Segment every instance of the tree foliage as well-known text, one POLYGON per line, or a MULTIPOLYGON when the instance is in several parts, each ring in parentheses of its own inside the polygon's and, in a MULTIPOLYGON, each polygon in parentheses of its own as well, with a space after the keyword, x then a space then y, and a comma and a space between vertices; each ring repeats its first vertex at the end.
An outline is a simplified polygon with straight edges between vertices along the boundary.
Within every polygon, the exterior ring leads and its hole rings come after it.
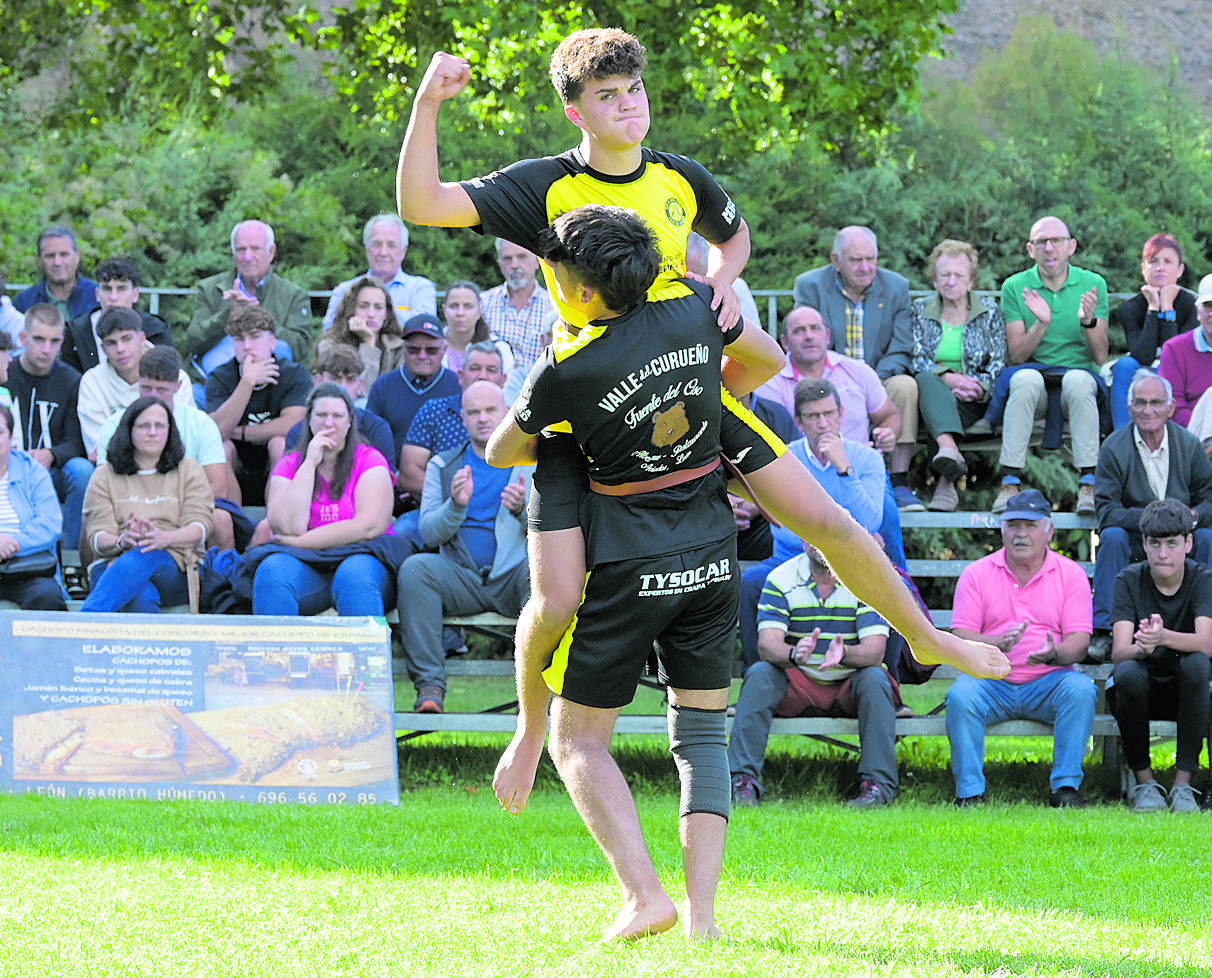
POLYGON ((210 116, 233 103, 263 100, 301 49, 319 52, 333 84, 355 114, 373 123, 394 123, 407 113, 410 92, 434 49, 455 49, 473 61, 477 95, 466 114, 481 131, 522 130, 551 125, 552 93, 545 79, 546 60, 561 37, 582 26, 611 25, 634 31, 651 50, 649 84, 659 116, 687 112, 699 118, 705 142, 721 154, 807 138, 830 148, 858 150, 886 135, 893 114, 915 103, 918 61, 935 48, 942 29, 940 16, 955 9, 956 0, 812 0, 803 3, 786 0, 618 0, 584 3, 573 0, 542 0, 522 5, 502 0, 351 0, 334 6, 315 0, 262 0, 254 5, 225 0, 82 0, 63 9, 33 0, 10 0, 9 16, 21 29, 0 39, 0 59, 11 83, 37 75, 58 54, 78 116, 59 120, 61 124, 95 123, 144 115, 171 123, 180 114, 210 116), (66 53, 36 39, 79 37, 66 53))

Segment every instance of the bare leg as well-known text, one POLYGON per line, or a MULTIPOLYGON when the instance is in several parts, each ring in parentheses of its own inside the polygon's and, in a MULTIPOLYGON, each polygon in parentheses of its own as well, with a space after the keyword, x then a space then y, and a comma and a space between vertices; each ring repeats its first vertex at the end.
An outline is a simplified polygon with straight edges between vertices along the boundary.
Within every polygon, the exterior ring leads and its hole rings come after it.
POLYGON ((609 862, 622 890, 623 908, 604 934, 604 940, 634 939, 666 931, 677 923, 677 910, 658 879, 643 838, 635 805, 629 789, 608 748, 618 710, 605 710, 579 705, 557 696, 553 709, 552 757, 579 813, 609 862))
POLYGON ((235 445, 230 439, 224 439, 223 446, 227 461, 226 479, 228 488, 227 496, 238 504, 242 504, 242 492, 236 472, 237 460, 238 458, 235 445))
POLYGON ((905 445, 897 444, 891 454, 889 464, 889 470, 893 473, 907 473, 911 460, 916 449, 916 445, 905 445))
POLYGON ((528 545, 531 571, 531 597, 520 614, 515 637, 515 667, 519 712, 516 732, 497 765, 492 784, 499 804, 514 816, 524 810, 533 785, 546 734, 549 694, 541 675, 580 605, 585 579, 584 539, 580 527, 530 534, 528 545))
POLYGON ((683 926, 687 936, 693 939, 712 940, 724 937, 714 920, 715 897, 721 874, 727 822, 715 814, 697 813, 683 817, 680 822, 680 833, 687 897, 683 926))
MULTIPOLYGON (((1139 770, 1133 772, 1137 784, 1142 784, 1150 781, 1155 780, 1153 771, 1151 767, 1139 770)), ((1188 773, 1188 781, 1190 779, 1188 773)))
MULTIPOLYGON (((721 875, 726 836, 727 820, 712 813, 695 813, 681 817, 679 828, 687 896, 683 926, 686 934, 690 939, 713 940, 723 936, 715 921, 715 899, 721 875)), ((670 704, 701 709, 723 709, 727 707, 729 689, 711 690, 684 690, 669 688, 670 704)))
POLYGON ((231 514, 226 510, 216 507, 213 514, 213 521, 212 532, 209 543, 222 549, 234 549, 235 545, 234 530, 231 514))
POLYGON ((249 549, 271 541, 272 536, 272 532, 267 518, 262 518, 256 525, 248 546, 249 549))
POLYGON ((936 442, 939 448, 947 448, 954 451, 962 456, 960 450, 953 434, 949 433, 942 433, 937 436, 936 442))
POLYGON ((1010 669, 1005 655, 992 646, 962 639, 934 627, 918 605, 882 551, 858 523, 830 497, 789 451, 747 477, 759 497, 775 518, 793 532, 817 546, 849 589, 881 614, 906 640, 920 663, 948 663, 978 678, 1003 678, 1010 669))

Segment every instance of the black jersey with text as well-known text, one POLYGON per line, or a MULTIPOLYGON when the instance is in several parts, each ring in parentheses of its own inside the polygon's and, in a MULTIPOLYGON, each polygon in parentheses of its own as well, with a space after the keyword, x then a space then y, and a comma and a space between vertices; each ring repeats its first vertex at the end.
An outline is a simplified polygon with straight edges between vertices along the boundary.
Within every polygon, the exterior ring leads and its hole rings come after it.
MULTIPOLYGON (((740 227, 740 217, 732 201, 705 167, 688 157, 641 148, 641 163, 633 173, 619 176, 604 174, 590 168, 578 148, 553 157, 520 161, 494 173, 462 182, 477 210, 481 223, 475 230, 503 238, 537 253, 537 233, 561 214, 585 204, 616 205, 634 210, 656 235, 662 259, 659 275, 649 291, 649 298, 663 298, 665 286, 685 273, 686 242, 691 229, 717 245, 731 238, 740 227)), ((543 265, 548 289, 565 322, 577 329, 585 324, 583 315, 561 304, 548 268, 543 265)))
MULTIPOLYGON (((710 288, 683 280, 679 283, 689 294, 658 302, 644 301, 619 317, 589 324, 570 347, 558 351, 550 347, 536 365, 513 408, 519 426, 531 435, 559 422, 567 422, 590 461, 590 478, 607 486, 639 482, 709 464, 719 456, 721 412, 719 374, 723 347, 741 335, 741 323, 723 335, 709 306, 710 288)), ((724 538, 735 530, 721 472, 710 476, 667 489, 621 497, 589 493, 583 503, 582 525, 586 527, 588 564, 671 553, 724 538)))

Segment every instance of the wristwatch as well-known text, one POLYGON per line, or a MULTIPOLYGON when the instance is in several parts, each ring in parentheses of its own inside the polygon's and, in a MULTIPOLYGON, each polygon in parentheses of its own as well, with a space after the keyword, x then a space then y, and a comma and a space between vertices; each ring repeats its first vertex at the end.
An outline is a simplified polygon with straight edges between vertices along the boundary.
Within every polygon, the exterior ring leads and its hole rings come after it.
POLYGON ((839 470, 838 474, 841 477, 847 477, 851 475, 852 470, 849 465, 845 470, 839 470))

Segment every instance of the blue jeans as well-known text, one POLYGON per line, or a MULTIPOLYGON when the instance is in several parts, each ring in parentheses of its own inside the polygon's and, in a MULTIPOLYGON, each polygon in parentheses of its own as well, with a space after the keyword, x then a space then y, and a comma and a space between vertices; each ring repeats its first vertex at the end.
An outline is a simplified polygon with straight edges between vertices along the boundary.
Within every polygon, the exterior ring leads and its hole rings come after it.
POLYGON ((1132 355, 1124 354, 1112 365, 1112 375, 1110 397, 1113 425, 1115 430, 1129 423, 1128 400, 1129 388, 1134 375, 1142 366, 1132 355))
POLYGON ((1022 719, 1052 723, 1054 730, 1054 756, 1050 782, 1052 792, 1064 787, 1079 788, 1083 777, 1082 764, 1087 741, 1092 731, 1097 693, 1093 681, 1084 674, 1066 669, 1057 669, 1027 683, 1015 685, 1003 680, 981 679, 962 674, 951 686, 946 697, 946 730, 950 744, 952 769, 956 780, 956 797, 963 798, 983 794, 985 790, 983 767, 985 731, 987 726, 1007 720, 1022 719))
POLYGON ((79 549, 81 531, 83 502, 88 483, 94 471, 94 465, 87 458, 77 457, 66 460, 62 467, 56 466, 50 470, 53 485, 61 503, 63 526, 61 539, 64 549, 79 549))
POLYGON ((743 570, 741 577, 741 588, 739 604, 739 634, 743 666, 746 673, 759 660, 757 632, 757 614, 762 590, 769 573, 782 562, 772 557, 743 570))
POLYGON ((888 476, 885 486, 885 494, 882 519, 879 532, 883 540, 883 549, 894 564, 903 570, 907 570, 899 508, 896 502, 892 485, 888 476))
MULTIPOLYGON (((1132 533, 1120 527, 1108 527, 1100 532, 1099 545, 1095 562, 1093 582, 1093 626, 1100 630, 1110 630, 1113 616, 1114 584, 1117 574, 1131 563, 1146 559, 1139 531, 1132 533)), ((1189 558, 1206 565, 1212 565, 1212 529, 1204 526, 1193 530, 1193 546, 1189 558)))
POLYGON ((136 549, 123 553, 107 564, 101 565, 94 573, 93 586, 81 609, 86 612, 109 612, 158 613, 162 604, 175 605, 188 603, 188 587, 186 574, 178 568, 171 554, 163 549, 144 553, 136 549))
POLYGON ((260 562, 254 577, 252 602, 254 614, 284 616, 315 615, 335 606, 338 615, 384 617, 384 607, 394 602, 395 583, 387 568, 376 558, 368 554, 358 554, 345 558, 333 572, 323 573, 289 554, 275 552, 260 562))

